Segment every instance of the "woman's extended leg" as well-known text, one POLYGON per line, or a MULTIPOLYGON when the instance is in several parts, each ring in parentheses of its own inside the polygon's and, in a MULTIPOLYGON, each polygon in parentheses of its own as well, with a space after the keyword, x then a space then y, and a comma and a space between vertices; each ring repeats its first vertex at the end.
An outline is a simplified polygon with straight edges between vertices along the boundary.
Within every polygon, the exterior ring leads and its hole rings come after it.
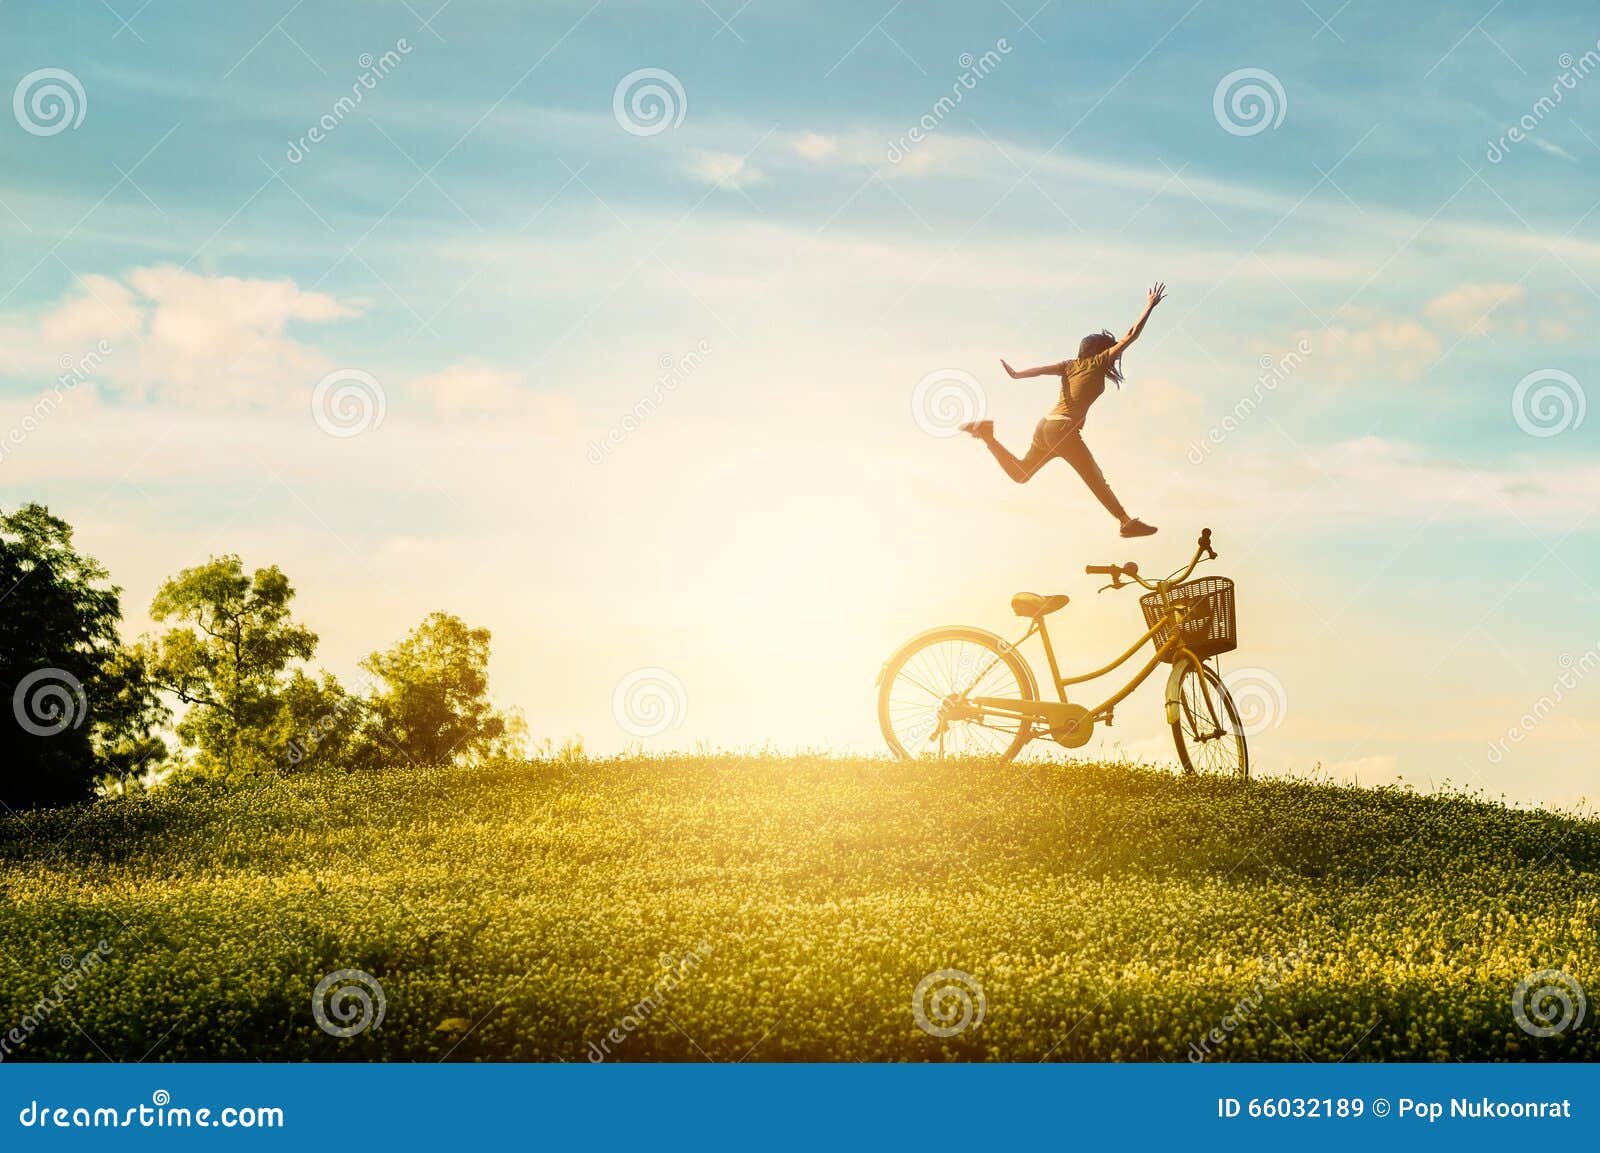
POLYGON ((1122 524, 1128 524, 1131 519, 1111 489, 1087 445, 1078 431, 1074 431, 1056 443, 1056 452, 1074 468, 1090 490, 1108 511, 1122 524))
POLYGON ((993 434, 993 421, 973 422, 971 427, 962 427, 983 442, 1009 477, 1018 484, 1027 483, 1053 455, 1043 436, 1045 422, 1041 421, 1036 428, 1033 440, 1025 457, 1019 459, 996 440, 993 434))

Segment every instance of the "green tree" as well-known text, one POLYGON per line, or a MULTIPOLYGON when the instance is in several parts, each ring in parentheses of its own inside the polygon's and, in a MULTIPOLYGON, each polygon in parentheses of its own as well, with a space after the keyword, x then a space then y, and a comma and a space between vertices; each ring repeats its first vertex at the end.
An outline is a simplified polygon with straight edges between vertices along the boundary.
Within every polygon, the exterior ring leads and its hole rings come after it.
POLYGON ((109 573, 96 561, 75 550, 71 526, 39 504, 29 504, 0 519, 0 706, 6 710, 0 729, 0 800, 11 807, 61 803, 87 797, 104 768, 103 751, 121 746, 147 722, 159 723, 159 702, 119 641, 120 590, 108 583, 109 573))
POLYGON ((488 697, 489 629, 468 627, 458 616, 435 611, 387 653, 372 653, 361 667, 378 683, 367 700, 358 758, 364 765, 398 757, 419 765, 440 766, 460 760, 485 758, 514 751, 523 736, 520 719, 499 714, 488 697))
POLYGON ((170 722, 171 715, 151 674, 152 653, 142 646, 119 647, 101 667, 100 688, 96 695, 98 725, 94 744, 101 774, 100 785, 108 794, 137 792, 167 760, 170 752, 159 730, 170 722))
POLYGON ((345 691, 335 678, 325 672, 319 680, 297 669, 285 684, 281 695, 282 705, 269 742, 272 749, 281 751, 281 770, 288 772, 345 764, 362 723, 365 702, 345 691))
POLYGON ((246 575, 239 556, 227 555, 184 570, 161 586, 150 608, 156 622, 178 622, 157 641, 152 660, 152 674, 159 685, 189 707, 177 727, 179 736, 199 749, 201 769, 230 776, 284 767, 288 742, 296 726, 327 703, 308 706, 304 699, 306 675, 290 666, 314 655, 317 636, 291 618, 289 605, 295 593, 286 575, 274 565, 246 575))

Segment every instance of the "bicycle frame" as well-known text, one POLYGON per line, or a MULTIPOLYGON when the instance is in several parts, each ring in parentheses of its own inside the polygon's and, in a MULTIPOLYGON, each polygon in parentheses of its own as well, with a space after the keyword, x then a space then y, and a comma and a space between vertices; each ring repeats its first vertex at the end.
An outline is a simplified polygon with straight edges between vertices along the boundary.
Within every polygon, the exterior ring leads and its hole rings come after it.
MULTIPOLYGON (((1072 676, 1062 676, 1052 642, 1043 616, 1034 617, 1027 632, 1009 647, 1016 648, 1036 634, 1040 636, 1058 701, 986 697, 971 697, 967 702, 982 711, 1016 720, 1041 721, 1054 737, 1070 734, 1081 722, 1111 721, 1115 707, 1137 689, 1162 661, 1170 660, 1174 668, 1168 682, 1166 709, 1169 724, 1179 723, 1179 694, 1182 677, 1191 667, 1197 675, 1208 715, 1219 731, 1222 725, 1204 674, 1204 662, 1183 641, 1182 625, 1189 611, 1187 604, 1168 604, 1163 616, 1118 657, 1097 670, 1072 676), (1126 663, 1164 627, 1170 627, 1169 636, 1145 665, 1121 689, 1091 709, 1068 701, 1067 687, 1094 681, 1126 663)), ((1133 572, 1127 574, 1135 584, 1164 595, 1190 577, 1204 555, 1210 553, 1210 529, 1203 531, 1197 550, 1185 569, 1153 584, 1133 572)), ((975 686, 981 681, 993 662, 970 683, 975 686)), ((1113 574, 1112 588, 1120 587, 1120 576, 1113 574)))
MULTIPOLYGON (((1171 607, 1154 626, 1144 632, 1123 654, 1096 670, 1072 676, 1062 676, 1053 644, 1043 618, 1035 619, 1025 634, 1010 646, 1018 647, 1037 634, 1041 639, 1058 702, 1020 700, 1012 698, 972 697, 970 703, 991 713, 1017 719, 1040 719, 1052 728, 1077 722, 1079 717, 1067 694, 1068 686, 1082 684, 1099 679, 1127 662, 1163 627, 1171 626, 1170 637, 1137 673, 1118 691, 1095 707, 1086 710, 1090 721, 1109 720, 1116 706, 1143 684, 1156 667, 1170 656, 1199 670, 1203 663, 1182 641, 1181 624, 1187 607, 1180 604, 1171 607)), ((982 681, 983 671, 974 682, 982 681)))

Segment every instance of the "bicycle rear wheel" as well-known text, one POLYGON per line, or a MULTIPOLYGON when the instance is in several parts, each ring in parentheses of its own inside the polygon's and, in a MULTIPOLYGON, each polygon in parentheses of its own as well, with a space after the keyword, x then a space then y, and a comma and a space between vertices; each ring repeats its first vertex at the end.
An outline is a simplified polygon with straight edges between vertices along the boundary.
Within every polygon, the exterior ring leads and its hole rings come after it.
POLYGON ((881 730, 893 754, 902 759, 961 756, 997 756, 1006 761, 1013 759, 1032 736, 1032 722, 1026 719, 993 715, 970 703, 978 696, 1034 701, 1033 675, 1011 645, 994 634, 978 628, 955 626, 931 631, 911 640, 889 659, 880 676, 878 710, 881 730))
POLYGON ((1248 780, 1249 766, 1246 739, 1233 699, 1219 677, 1210 668, 1190 663, 1185 669, 1178 690, 1178 716, 1171 726, 1180 762, 1186 773, 1248 780))

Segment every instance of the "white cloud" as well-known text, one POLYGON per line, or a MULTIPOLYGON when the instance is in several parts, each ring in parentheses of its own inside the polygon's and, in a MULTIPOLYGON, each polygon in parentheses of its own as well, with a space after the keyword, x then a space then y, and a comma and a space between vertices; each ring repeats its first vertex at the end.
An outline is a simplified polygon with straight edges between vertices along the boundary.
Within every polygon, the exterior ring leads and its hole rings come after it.
POLYGON ((838 150, 838 141, 832 137, 809 131, 791 139, 790 144, 793 151, 804 158, 812 160, 822 160, 831 156, 838 150))
POLYGON ((1580 301, 1564 291, 1539 295, 1536 316, 1531 308, 1527 291, 1519 284, 1497 283, 1465 283, 1428 303, 1424 311, 1429 319, 1463 335, 1484 336, 1499 332, 1521 337, 1535 331, 1544 340, 1567 341, 1583 330, 1587 314, 1580 301))
POLYGON ((1359 310, 1350 310, 1351 322, 1296 332, 1296 342, 1304 340, 1313 350, 1306 363, 1306 370, 1330 380, 1346 383, 1372 379, 1411 380, 1440 356, 1441 344, 1437 337, 1415 320, 1391 318, 1359 310))
POLYGON ((456 417, 489 416, 511 410, 518 405, 521 375, 479 362, 465 362, 419 378, 411 382, 411 389, 430 404, 441 416, 456 417))
POLYGON ((1466 283, 1430 301, 1423 312, 1430 319, 1460 334, 1486 335, 1497 329, 1508 329, 1514 332, 1524 332, 1527 323, 1521 312, 1527 295, 1522 285, 1504 283, 1466 283))
POLYGON ((691 175, 708 183, 739 189, 746 188, 762 180, 762 172, 751 165, 741 156, 726 152, 696 150, 688 168, 691 175))
POLYGON ((142 328, 143 314, 134 291, 110 277, 89 274, 79 281, 82 291, 39 319, 38 334, 53 347, 65 352, 94 344, 97 340, 118 337, 125 339, 142 328))
POLYGON ((121 279, 97 275, 80 278, 79 290, 35 318, 10 318, 1 325, 20 369, 37 372, 95 347, 102 341, 112 349, 96 377, 115 393, 206 407, 267 404, 289 393, 297 399, 333 366, 324 354, 306 345, 289 332, 290 322, 323 323, 356 315, 358 310, 325 294, 302 289, 291 280, 266 280, 196 274, 170 265, 136 269, 121 279))
MULTIPOLYGON (((1600 490, 1600 463, 1571 458, 1552 460, 1539 452, 1507 461, 1465 460, 1404 440, 1369 435, 1324 446, 1288 443, 1268 432, 1258 448, 1229 441, 1192 471, 1175 475, 1184 482, 1166 495, 1167 519, 1227 518, 1237 531, 1283 533, 1290 526, 1361 526, 1374 532, 1399 526, 1421 531, 1432 525, 1508 526, 1532 532, 1579 523, 1593 511, 1593 493, 1600 490)), ((1107 464, 1117 461, 1115 448, 1107 448, 1107 464)))
POLYGON ((1538 136, 1532 136, 1528 138, 1536 148, 1549 154, 1573 163, 1578 163, 1578 158, 1565 149, 1554 143, 1538 136))
POLYGON ((1591 494, 1600 489, 1600 465, 1587 463, 1478 465, 1430 453, 1420 446, 1375 435, 1339 443, 1311 454, 1311 461, 1330 483, 1321 489, 1327 502, 1321 515, 1341 515, 1370 519, 1376 514, 1424 523, 1433 520, 1484 519, 1527 523, 1560 522, 1583 517, 1592 507, 1591 494))

